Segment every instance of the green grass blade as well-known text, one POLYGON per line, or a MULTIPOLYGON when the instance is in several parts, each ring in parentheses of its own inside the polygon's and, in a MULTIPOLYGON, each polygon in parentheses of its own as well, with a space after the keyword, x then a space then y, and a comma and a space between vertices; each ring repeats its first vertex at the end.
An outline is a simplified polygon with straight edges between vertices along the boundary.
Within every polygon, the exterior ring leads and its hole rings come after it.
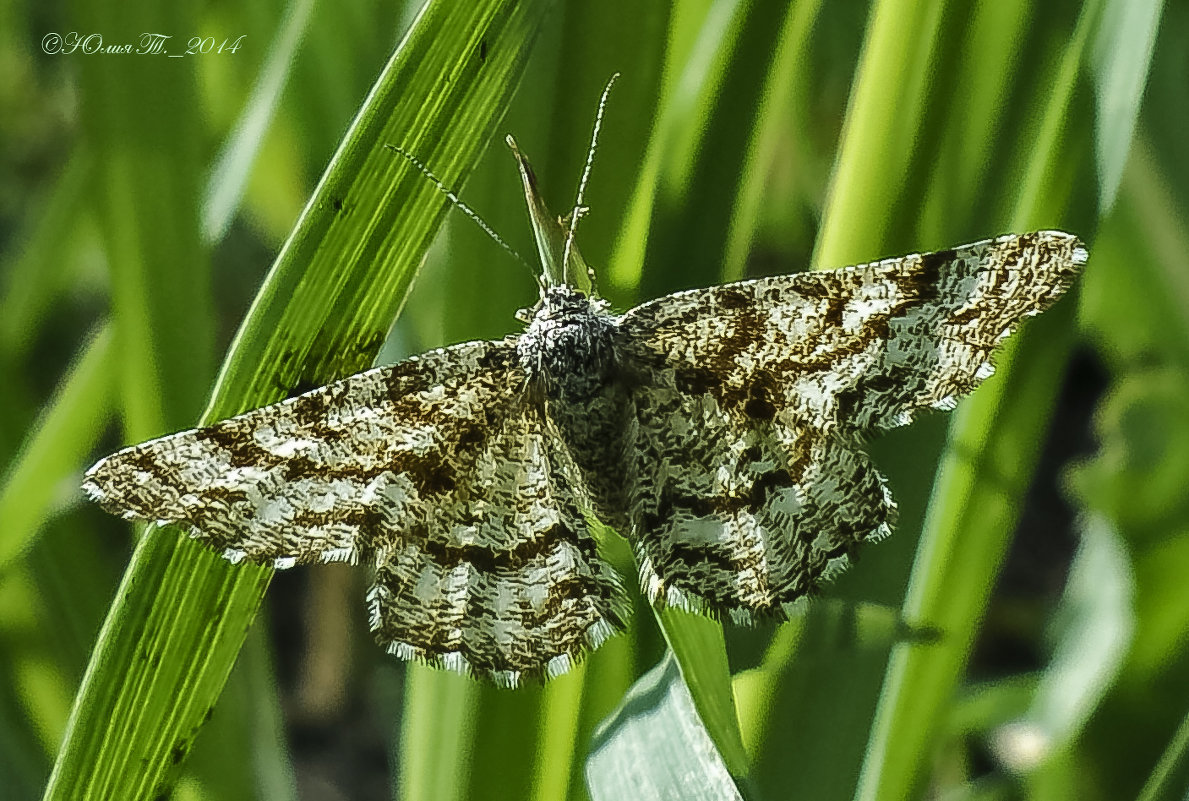
MULTIPOLYGON (((161 70, 145 70, 132 58, 107 59, 80 74, 85 102, 82 117, 94 159, 97 195, 94 199, 109 268, 117 395, 122 410, 125 435, 132 440, 146 439, 193 421, 214 369, 214 321, 209 256, 195 224, 201 180, 201 120, 197 107, 196 61, 163 57, 161 70)), ((126 11, 143 10, 152 28, 193 28, 191 9, 176 6, 152 8, 143 0, 126 11)), ((89 6, 96 25, 102 25, 101 11, 89 6)))
POLYGON ((916 140, 924 120, 931 67, 936 56, 945 2, 933 0, 911 0, 904 2, 878 1, 872 7, 863 52, 848 111, 814 256, 815 266, 834 267, 866 260, 883 251, 898 193, 908 178, 916 140), (912 48, 903 46, 911 40, 912 48))
POLYGON ((1042 439, 1070 341, 1071 308, 1050 311, 1043 325, 1036 325, 997 357, 997 374, 956 412, 926 521, 904 608, 905 619, 911 624, 936 628, 945 634, 940 642, 931 644, 901 644, 894 648, 861 781, 859 798, 895 798, 910 795, 938 732, 938 723, 962 673, 979 622, 1031 476, 1034 443, 1042 439), (1045 336, 1045 348, 1031 338, 1045 336))
POLYGON ((552 801, 565 798, 569 790, 573 774, 582 763, 578 750, 580 733, 579 727, 575 725, 580 719, 588 663, 581 663, 566 676, 547 685, 542 694, 542 711, 539 742, 536 755, 532 795, 533 801, 552 801))
POLYGON ((109 325, 103 325, 88 341, 67 374, 0 485, 0 575, 29 546, 44 521, 52 514, 55 498, 76 475, 101 434, 112 409, 112 333, 109 325))
POLYGON ((1095 143, 1100 180, 1099 208, 1104 215, 1113 204, 1128 156, 1146 85, 1159 24, 1164 4, 1163 0, 1108 0, 1104 5, 1102 23, 1097 28, 1091 54, 1098 112, 1095 119, 1096 127, 1095 143))
POLYGON ((470 776, 470 719, 474 713, 479 693, 478 685, 468 677, 447 674, 420 666, 412 666, 407 675, 404 709, 401 722, 397 797, 411 801, 447 801, 465 798, 470 776))
POLYGON ((750 774, 750 767, 737 716, 722 626, 717 620, 671 608, 658 611, 656 616, 701 719, 732 776, 742 780, 750 774))
POLYGON ((769 174, 779 152, 789 148, 789 139, 804 137, 804 130, 790 131, 790 120, 806 121, 808 86, 806 75, 810 60, 810 46, 815 24, 821 12, 823 0, 803 0, 790 5, 777 38, 778 44, 762 87, 756 125, 747 147, 736 198, 730 211, 730 226, 723 258, 721 278, 724 282, 745 278, 747 257, 756 240, 764 202, 767 197, 769 174))
POLYGON ((1018 102, 1016 81, 1029 46, 1028 33, 1035 11, 1030 0, 1009 0, 993 4, 978 4, 964 29, 959 53, 951 70, 956 86, 945 116, 935 125, 946 133, 943 137, 932 137, 927 146, 933 161, 929 192, 920 213, 919 227, 923 241, 944 244, 956 226, 970 230, 970 236, 990 235, 999 232, 987 227, 986 210, 992 203, 970 203, 970 188, 983 186, 996 187, 995 173, 1003 170, 1003 154, 998 151, 1007 139, 1003 133, 1012 123, 1004 117, 1003 108, 1018 102), (954 220, 957 210, 965 211, 964 219, 954 220))
POLYGON ((87 195, 84 189, 94 170, 89 153, 83 148, 74 153, 48 193, 43 207, 26 240, 20 245, 19 254, 4 269, 3 289, 0 293, 0 358, 11 360, 25 351, 33 334, 38 331, 40 318, 63 287, 62 272, 70 263, 68 250, 75 237, 66 235, 84 211, 87 195))
POLYGON ((1012 230, 1023 230, 1055 205, 1054 196, 1061 199, 1068 197, 1068 188, 1071 182, 1067 176, 1067 166, 1060 157, 1063 146, 1067 145, 1070 125, 1071 105, 1074 100, 1078 77, 1096 22, 1099 18, 1103 0, 1083 6, 1070 41, 1063 51, 1054 75, 1048 101, 1043 106, 1038 130, 1028 150, 1028 160, 1023 183, 1016 198, 1011 218, 1012 230))
POLYGON ((1170 741, 1167 748, 1135 801, 1183 801, 1183 791, 1189 779, 1189 713, 1188 711, 1170 741))
MULTIPOLYGON (((1071 344, 1072 310, 1067 303, 1019 334, 997 358, 997 375, 964 404, 954 418, 905 603, 905 617, 911 624, 935 626, 946 634, 936 646, 899 645, 893 652, 857 797, 865 799, 903 798, 914 792, 938 733, 938 721, 962 674, 970 646, 1013 529, 1038 456, 1036 442, 1042 441, 1060 376, 1071 344)), ((1080 145, 1073 107, 1078 70, 1098 16, 1095 4, 1083 7, 1076 29, 1058 58, 1034 135, 1027 141, 1027 165, 1012 213, 1012 230, 1029 230, 1067 218, 1073 182, 1069 161, 1080 145)))
POLYGON ((704 86, 717 82, 716 72, 737 33, 738 24, 733 22, 742 3, 733 1, 712 7, 706 3, 685 3, 676 5, 668 21, 665 61, 658 93, 656 116, 642 164, 635 178, 634 188, 605 274, 618 287, 638 287, 641 281, 661 186, 686 169, 688 159, 678 158, 678 152, 687 156, 697 140, 698 110, 704 110, 709 101, 704 86))
MULTIPOLYGON (((382 146, 399 143, 434 164, 443 179, 456 185, 490 139, 518 76, 547 2, 428 3, 378 80, 276 262, 227 356, 204 422, 275 400, 299 382, 326 380, 367 366, 402 302, 416 268, 446 208, 445 199, 413 169, 382 146), (487 41, 487 61, 475 58, 481 40, 487 41)), ((109 797, 141 799, 168 785, 170 754, 183 753, 219 693, 268 582, 271 570, 253 566, 234 567, 169 530, 154 531, 141 540, 105 623, 73 711, 65 741, 47 791, 47 798, 109 797)))
POLYGON ((313 9, 313 0, 291 0, 248 99, 232 133, 225 142, 208 179, 202 206, 202 229, 205 240, 212 243, 222 238, 240 204, 253 164, 282 97, 297 52, 313 9))
POLYGON ((711 285, 722 281, 728 255, 731 227, 740 224, 733 212, 745 181, 744 170, 748 152, 765 109, 763 92, 781 41, 790 8, 759 2, 714 5, 685 68, 693 72, 698 65, 707 65, 695 87, 676 87, 671 110, 664 110, 666 130, 659 125, 654 135, 663 143, 663 158, 648 223, 639 289, 646 299, 678 289, 711 285))

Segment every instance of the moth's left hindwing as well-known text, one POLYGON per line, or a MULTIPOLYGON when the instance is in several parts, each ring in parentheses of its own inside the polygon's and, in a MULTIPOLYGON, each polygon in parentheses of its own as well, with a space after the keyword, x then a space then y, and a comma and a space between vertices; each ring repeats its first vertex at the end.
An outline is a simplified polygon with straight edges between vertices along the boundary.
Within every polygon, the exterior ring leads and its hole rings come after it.
POLYGON ((559 673, 622 625, 619 581, 598 556, 582 512, 590 507, 564 454, 559 454, 533 411, 524 405, 524 376, 512 341, 465 343, 351 377, 307 394, 200 429, 182 432, 121 451, 93 466, 83 487, 107 509, 127 517, 190 524, 193 536, 222 551, 232 562, 244 558, 281 567, 317 561, 366 561, 377 568, 368 596, 372 629, 393 654, 454 669, 485 674, 502 684, 515 684, 521 676, 559 673))
POLYGON ((621 317, 617 345, 634 390, 638 432, 630 464, 632 532, 649 596, 664 602, 747 617, 754 612, 780 614, 783 606, 810 591, 862 541, 887 534, 895 508, 881 478, 858 448, 864 433, 906 423, 922 408, 949 408, 991 373, 991 351, 1021 319, 1047 309, 1068 289, 1087 257, 1078 238, 1059 231, 1001 237, 938 253, 920 254, 842 269, 775 277, 680 293, 641 305, 621 317))

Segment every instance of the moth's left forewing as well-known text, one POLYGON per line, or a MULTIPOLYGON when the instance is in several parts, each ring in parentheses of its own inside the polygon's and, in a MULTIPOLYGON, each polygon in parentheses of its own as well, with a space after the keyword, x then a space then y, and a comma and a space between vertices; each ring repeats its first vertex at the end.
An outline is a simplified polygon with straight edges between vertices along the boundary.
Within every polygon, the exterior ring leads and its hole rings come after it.
POLYGON ((380 528, 410 528, 424 519, 484 438, 486 421, 505 414, 517 395, 507 389, 524 380, 509 342, 470 342, 353 376, 292 399, 254 410, 204 428, 185 431, 133 446, 101 460, 86 473, 83 489, 106 509, 127 518, 190 525, 192 536, 223 552, 232 562, 245 558, 286 567, 298 563, 359 560, 380 528))

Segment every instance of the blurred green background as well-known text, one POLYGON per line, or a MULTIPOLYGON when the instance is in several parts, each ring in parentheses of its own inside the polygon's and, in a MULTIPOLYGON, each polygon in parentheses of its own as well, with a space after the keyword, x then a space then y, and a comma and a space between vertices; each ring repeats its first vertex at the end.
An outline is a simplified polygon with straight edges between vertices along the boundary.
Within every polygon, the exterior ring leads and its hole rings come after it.
MULTIPOLYGON (((1189 5, 1146 0, 787 2, 403 2, 75 3, 3 2, 0 12, 0 793, 4 798, 419 799, 705 798, 796 799, 1189 799, 1189 177, 1189 5), (637 604, 633 627, 558 681, 510 692, 394 660, 370 643, 363 611, 364 571, 333 565, 286 572, 226 564, 173 529, 134 529, 82 500, 80 472, 115 447, 278 400, 288 393, 445 343, 514 332, 513 311, 535 300, 533 279, 384 144, 413 151, 523 254, 534 253, 514 163, 501 141, 511 131, 535 165, 546 198, 558 212, 571 206, 601 88, 613 72, 622 73, 609 105, 578 239, 618 308, 681 288, 945 247, 1009 231, 1064 228, 1088 241, 1092 258, 1075 293, 1011 340, 993 378, 951 415, 933 414, 870 445, 901 506, 900 526, 789 624, 743 629, 637 604), (146 31, 172 36, 160 54, 104 52, 111 45, 143 46, 146 31)), ((608 536, 609 556, 631 577, 622 542, 608 536)))

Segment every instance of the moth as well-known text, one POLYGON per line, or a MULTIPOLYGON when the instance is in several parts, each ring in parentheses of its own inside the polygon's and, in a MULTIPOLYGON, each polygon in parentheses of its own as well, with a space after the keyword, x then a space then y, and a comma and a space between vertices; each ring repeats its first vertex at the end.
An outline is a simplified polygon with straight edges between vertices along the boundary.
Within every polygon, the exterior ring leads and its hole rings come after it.
POLYGON ((1069 288, 1088 257, 1078 237, 1058 231, 1007 235, 953 248, 831 270, 757 279, 672 294, 617 314, 582 280, 586 265, 572 242, 582 198, 567 221, 545 213, 531 168, 511 138, 545 270, 536 304, 524 314, 525 330, 501 340, 462 343, 361 373, 274 405, 127 448, 98 462, 86 474, 83 488, 106 509, 128 518, 179 524, 227 558, 276 566, 343 561, 370 565, 374 575, 366 598, 371 628, 380 644, 394 655, 514 685, 526 678, 555 677, 625 624, 627 609, 621 580, 600 555, 591 521, 600 520, 631 540, 643 590, 652 602, 745 621, 780 616, 842 567, 861 545, 889 535, 897 509, 884 480, 860 446, 874 432, 906 424, 923 409, 948 409, 992 373, 991 352, 1022 319, 1047 309, 1069 288))

